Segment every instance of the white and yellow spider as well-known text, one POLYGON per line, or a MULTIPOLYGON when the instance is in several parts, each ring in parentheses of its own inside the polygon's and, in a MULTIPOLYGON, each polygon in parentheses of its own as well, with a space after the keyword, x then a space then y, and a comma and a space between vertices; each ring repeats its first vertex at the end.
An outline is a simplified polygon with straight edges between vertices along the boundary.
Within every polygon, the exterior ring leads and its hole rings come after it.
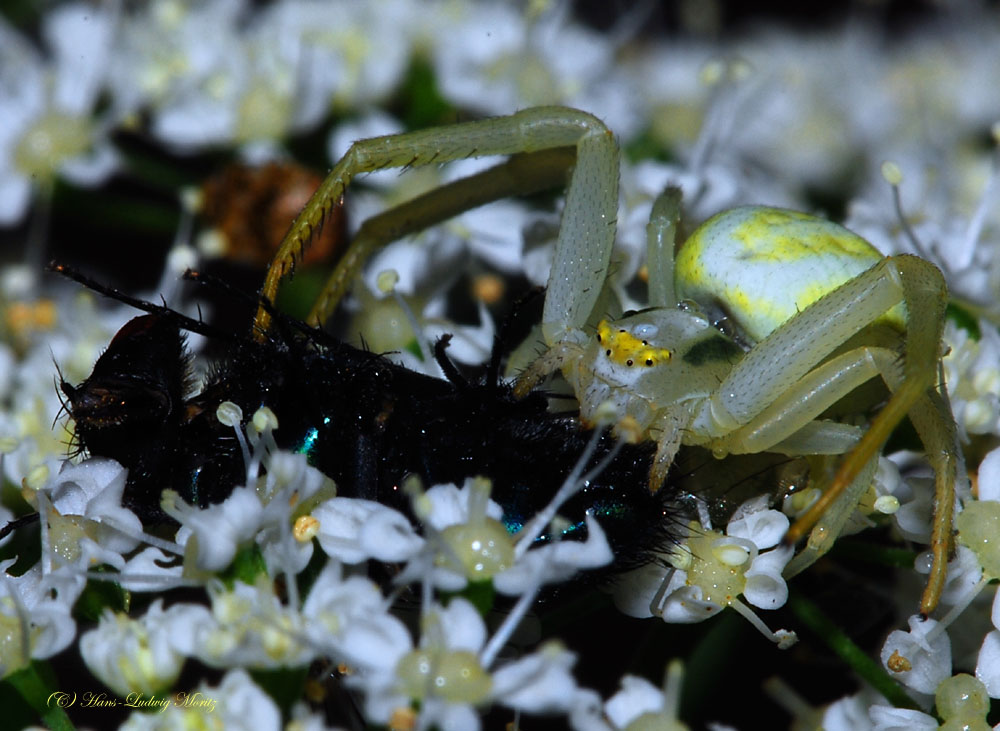
MULTIPOLYGON (((572 109, 547 107, 526 110, 510 116, 358 141, 336 165, 286 235, 265 282, 262 294, 272 301, 280 281, 355 174, 395 167, 413 167, 478 156, 508 155, 507 161, 476 175, 451 183, 364 222, 308 319, 321 324, 353 282, 366 258, 381 245, 492 200, 566 184, 566 199, 543 311, 542 333, 548 350, 520 376, 518 391, 524 394, 546 375, 559 370, 574 389, 583 420, 612 403, 620 420, 631 417, 658 446, 649 486, 658 490, 681 443, 707 446, 716 455, 772 451, 793 455, 846 454, 823 497, 793 526, 787 539, 794 542, 815 526, 797 570, 828 549, 872 479, 883 444, 900 421, 909 415, 936 473, 936 509, 932 540, 933 570, 920 607, 924 614, 934 610, 943 585, 951 537, 956 478, 962 473, 954 420, 940 386, 941 337, 948 294, 942 275, 932 264, 914 256, 884 257, 868 243, 841 226, 798 212, 750 206, 721 212, 695 231, 673 257, 678 201, 670 190, 656 201, 649 228, 650 309, 593 327, 615 237, 619 170, 618 149, 612 133, 594 116, 572 109), (892 395, 866 429, 817 417, 858 387, 879 375, 892 395), (742 347, 712 323, 721 312, 736 328, 742 347)), ((269 315, 262 308, 257 321, 263 333, 269 315)))

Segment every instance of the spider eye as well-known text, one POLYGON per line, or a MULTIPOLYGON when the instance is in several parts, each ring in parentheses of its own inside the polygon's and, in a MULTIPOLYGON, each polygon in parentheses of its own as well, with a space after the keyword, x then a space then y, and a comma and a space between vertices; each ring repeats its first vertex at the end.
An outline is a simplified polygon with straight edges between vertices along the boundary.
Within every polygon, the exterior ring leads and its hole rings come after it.
POLYGON ((626 365, 630 367, 633 365, 633 361, 632 359, 628 359, 626 362, 626 365))
POLYGON ((655 325, 646 323, 639 325, 634 328, 634 335, 639 338, 643 339, 644 344, 648 339, 657 335, 659 328, 655 325))
POLYGON ((606 355, 607 357, 611 357, 612 353, 612 351, 611 349, 607 349, 606 351, 606 355))
POLYGON ((653 364, 653 360, 651 359, 647 359, 645 363, 647 367, 648 366, 652 366, 653 364))

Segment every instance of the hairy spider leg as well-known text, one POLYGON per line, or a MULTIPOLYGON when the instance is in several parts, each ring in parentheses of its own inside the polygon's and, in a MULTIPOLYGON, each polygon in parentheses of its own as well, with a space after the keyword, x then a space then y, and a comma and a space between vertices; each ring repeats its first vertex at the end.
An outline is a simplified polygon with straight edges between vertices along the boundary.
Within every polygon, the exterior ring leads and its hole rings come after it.
MULTIPOLYGON (((567 188, 566 201, 543 314, 543 327, 548 343, 585 323, 601 291, 614 239, 618 197, 619 154, 613 135, 601 121, 585 112, 561 107, 541 107, 522 111, 510 116, 357 141, 339 161, 293 223, 269 268, 261 294, 272 302, 282 278, 292 270, 307 243, 356 174, 397 167, 408 168, 475 157, 509 155, 568 147, 576 149, 575 164, 567 188)), ((271 316, 261 307, 256 316, 257 333, 265 331, 271 316)), ((458 200, 453 207, 448 196, 459 188, 453 188, 440 199, 443 210, 469 204, 458 200)), ((511 182, 515 186, 532 187, 519 175, 511 182)))
MULTIPOLYGON (((934 558, 931 577, 921 600, 921 611, 928 614, 937 604, 945 577, 959 456, 953 418, 937 388, 947 290, 942 274, 933 265, 915 256, 903 255, 883 259, 868 270, 811 304, 758 344, 736 365, 712 399, 712 412, 725 414, 741 425, 711 444, 719 451, 758 451, 774 447, 789 453, 847 453, 823 497, 794 524, 784 540, 792 544, 804 536, 840 497, 861 489, 859 476, 869 470, 892 431, 909 413, 936 472, 936 507, 932 547, 934 558), (893 394, 856 445, 845 426, 807 421, 875 375, 881 375, 893 394), (862 347, 841 354, 810 371, 812 364, 900 302, 905 302, 908 313, 920 313, 919 317, 907 318, 902 374, 895 349, 862 347), (838 431, 847 443, 837 441, 838 431)), ((835 510, 829 522, 842 524, 846 516, 835 510)))
MULTIPOLYGON (((887 351, 881 358, 872 357, 872 369, 882 374, 892 392, 888 402, 875 418, 862 438, 846 455, 824 495, 790 529, 784 540, 795 543, 808 532, 828 509, 858 478, 869 462, 875 460, 890 434, 908 414, 925 446, 927 455, 935 471, 935 511, 931 547, 933 558, 931 574, 921 600, 921 612, 926 615, 936 607, 945 582, 960 456, 954 422, 947 402, 941 392, 940 373, 941 341, 948 293, 943 277, 936 267, 915 256, 901 255, 886 259, 843 287, 870 288, 871 294, 858 293, 874 302, 885 297, 885 305, 904 300, 908 313, 920 312, 920 317, 908 317, 905 344, 905 360, 902 377, 895 375, 891 364, 896 354, 887 351)), ((828 294, 837 296, 840 289, 828 294)))
POLYGON ((320 326, 330 318, 359 275, 364 263, 379 250, 393 241, 428 228, 481 205, 514 195, 525 195, 565 185, 566 177, 575 162, 575 151, 570 148, 556 148, 537 152, 516 154, 503 163, 482 172, 462 178, 427 192, 364 221, 355 235, 350 248, 339 260, 305 320, 311 325, 320 326))

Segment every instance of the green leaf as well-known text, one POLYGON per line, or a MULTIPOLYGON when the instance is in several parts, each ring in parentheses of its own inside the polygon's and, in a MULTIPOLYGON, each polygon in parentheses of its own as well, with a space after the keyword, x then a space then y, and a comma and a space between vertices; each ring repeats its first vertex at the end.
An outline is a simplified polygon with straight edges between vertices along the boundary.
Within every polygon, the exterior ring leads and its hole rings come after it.
POLYGON ((116 582, 92 579, 88 581, 83 591, 74 606, 74 616, 78 620, 97 622, 105 608, 118 612, 128 612, 131 602, 131 593, 116 582))
POLYGON ((61 696, 55 683, 55 677, 47 663, 34 660, 31 664, 9 675, 0 685, 0 706, 3 710, 3 721, 1 725, 6 728, 21 728, 41 720, 42 725, 53 731, 69 731, 75 728, 68 716, 60 705, 61 696))
POLYGON ((422 129, 436 125, 455 122, 455 110, 441 94, 437 86, 434 70, 429 60, 417 56, 412 62, 402 82, 398 97, 400 107, 398 114, 408 130, 422 129))
POLYGON ((250 674, 254 681, 272 697, 282 710, 286 713, 290 710, 293 704, 302 699, 308 674, 308 667, 300 667, 298 668, 262 669, 251 670, 250 674))
POLYGON ((964 307, 956 302, 950 301, 946 307, 946 317, 951 320, 959 327, 967 331, 973 340, 979 341, 981 337, 981 333, 977 319, 974 314, 964 307))
POLYGON ((254 585, 257 577, 261 575, 267 575, 267 568, 262 554, 257 544, 253 544, 243 548, 237 553, 229 567, 219 575, 228 589, 232 589, 235 581, 240 581, 249 585, 254 585))

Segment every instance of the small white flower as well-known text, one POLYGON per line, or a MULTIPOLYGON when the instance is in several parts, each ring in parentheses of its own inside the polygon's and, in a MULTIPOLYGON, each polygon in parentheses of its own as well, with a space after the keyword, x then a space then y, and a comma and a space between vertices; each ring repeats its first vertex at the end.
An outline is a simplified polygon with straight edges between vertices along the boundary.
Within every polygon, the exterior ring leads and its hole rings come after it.
POLYGON ((609 564, 613 559, 613 554, 598 520, 588 513, 585 517, 587 529, 587 541, 560 540, 528 550, 512 567, 494 576, 494 585, 499 592, 506 594, 522 594, 543 584, 565 581, 580 572, 609 564))
POLYGON ((479 664, 476 655, 486 640, 486 628, 476 609, 464 599, 458 598, 452 600, 447 608, 435 607, 428 611, 422 619, 423 636, 420 646, 414 648, 408 639, 409 647, 394 646, 392 667, 351 677, 352 684, 365 688, 365 705, 368 717, 377 722, 386 723, 395 710, 409 707, 411 699, 421 701, 420 723, 428 727, 432 725, 448 728, 478 728, 478 717, 472 708, 488 699, 492 679, 479 664))
POLYGON ((75 638, 76 626, 70 610, 85 586, 84 576, 68 566, 44 574, 39 563, 17 578, 6 572, 17 559, 0 562, 0 678, 24 666, 33 658, 42 659, 50 657, 66 648, 75 638))
POLYGON ((257 481, 257 493, 264 506, 256 539, 264 557, 269 573, 283 571, 287 574, 296 574, 305 568, 313 554, 313 541, 298 541, 293 532, 294 520, 325 494, 335 494, 334 482, 317 469, 308 464, 306 455, 278 449, 267 454, 264 459, 267 469, 266 477, 257 481))
POLYGON ((115 18, 113 12, 79 3, 69 3, 44 15, 42 32, 52 57, 46 62, 9 26, 0 19, 0 223, 14 223, 22 217, 28 205, 31 185, 38 183, 48 187, 57 174, 84 185, 101 183, 116 165, 116 156, 106 135, 107 127, 91 117, 110 67, 109 56, 115 18))
POLYGON ((777 609, 787 601, 787 586, 781 573, 793 554, 791 547, 775 547, 789 527, 788 517, 779 511, 766 508, 766 497, 750 500, 734 513, 725 536, 693 526, 683 555, 676 554, 684 564, 684 570, 677 569, 666 588, 659 612, 666 621, 701 621, 727 605, 732 605, 741 593, 752 605, 766 609, 777 609))
POLYGON ((626 675, 621 678, 621 689, 605 703, 605 712, 609 720, 618 728, 623 728, 643 714, 650 713, 658 713, 663 709, 664 701, 662 689, 657 687, 644 678, 630 675, 626 675))
POLYGON ((513 541, 499 520, 503 513, 501 507, 487 497, 488 490, 470 478, 461 489, 453 485, 436 485, 416 499, 416 511, 424 522, 429 539, 417 535, 404 515, 380 504, 357 499, 333 498, 312 512, 320 523, 318 538, 325 551, 347 563, 357 563, 371 558, 409 562, 397 578, 397 584, 428 578, 434 586, 452 591, 461 589, 469 579, 492 579, 497 572, 513 563, 513 541))
POLYGON ((315 509, 311 515, 320 522, 318 541, 327 555, 348 564, 360 563, 369 559, 397 562, 406 560, 417 553, 424 544, 423 539, 416 534, 407 518, 397 511, 373 501, 352 498, 336 497, 326 501, 315 509))
POLYGON ((161 713, 134 712, 120 728, 124 731, 165 731, 182 728, 202 728, 208 723, 217 724, 219 728, 232 729, 236 731, 280 731, 282 726, 280 709, 270 696, 255 684, 244 670, 238 669, 228 671, 218 687, 213 688, 202 684, 192 691, 177 693, 161 713))
POLYGON ((223 502, 203 509, 188 505, 175 494, 172 504, 165 501, 164 506, 165 511, 181 523, 176 539, 182 545, 195 547, 194 557, 197 567, 204 571, 219 571, 227 567, 232 561, 240 547, 252 541, 261 525, 263 507, 255 489, 241 487, 233 490, 232 494, 223 502))
MULTIPOLYGON (((677 718, 681 682, 683 678, 683 666, 679 660, 672 660, 668 665, 664 685, 658 688, 644 678, 628 675, 621 677, 621 689, 604 704, 584 711, 574 717, 574 727, 584 731, 617 731, 634 728, 654 728, 666 731, 687 731, 688 727, 677 718)), ((580 692, 581 700, 585 701, 586 692, 580 692)), ((719 725, 709 723, 710 729, 719 725)))
POLYGON ((297 609, 283 605, 274 592, 273 582, 265 576, 260 576, 254 586, 236 580, 231 590, 225 590, 218 581, 208 585, 213 607, 211 617, 198 618, 203 620, 187 630, 194 638, 190 649, 204 663, 217 667, 231 667, 236 666, 262 668, 291 667, 306 664, 316 656, 316 648, 304 642, 305 633, 303 616, 297 609))
POLYGON ((127 475, 125 470, 117 461, 101 458, 94 458, 75 464, 65 461, 58 474, 49 481, 38 495, 39 511, 47 522, 47 559, 54 565, 65 562, 87 568, 100 563, 106 563, 121 569, 124 564, 123 554, 130 552, 138 545, 142 529, 141 523, 134 513, 121 505, 127 475))
POLYGON ((948 390, 959 431, 963 438, 970 434, 1000 434, 1000 346, 1000 336, 994 323, 981 318, 978 323, 980 337, 974 340, 965 329, 959 327, 949 320, 946 324, 943 338, 950 351, 942 359, 948 390))
POLYGON ((909 618, 910 631, 894 630, 883 645, 880 655, 882 663, 894 678, 908 687, 925 694, 933 694, 940 682, 951 675, 952 660, 950 640, 946 632, 938 627, 938 622, 932 619, 922 620, 918 614, 909 618))
POLYGON ((575 655, 556 641, 545 644, 535 652, 498 668, 493 674, 493 688, 492 695, 495 702, 528 713, 567 713, 576 705, 578 688, 571 671, 576 659, 575 655))
POLYGON ((321 571, 302 607, 305 635, 317 647, 356 668, 374 683, 387 683, 400 657, 412 648, 412 641, 404 623, 389 613, 389 603, 371 580, 358 575, 342 579, 340 565, 332 560, 321 571))
POLYGON ((458 104, 496 114, 505 114, 514 109, 547 104, 562 104, 587 110, 605 119, 616 133, 628 137, 635 133, 641 123, 641 95, 635 93, 634 77, 619 70, 610 34, 601 35, 571 21, 565 6, 555 4, 533 17, 502 3, 480 3, 466 8, 455 21, 441 23, 435 28, 434 63, 442 93, 458 104))
POLYGON ((164 611, 161 600, 157 598, 142 617, 134 620, 106 609, 101 618, 97 628, 82 635, 80 639, 80 651, 89 669, 103 682, 122 698, 135 691, 152 695, 169 689, 178 678, 186 655, 193 654, 194 627, 209 620, 209 611, 203 606, 177 604, 164 611))

